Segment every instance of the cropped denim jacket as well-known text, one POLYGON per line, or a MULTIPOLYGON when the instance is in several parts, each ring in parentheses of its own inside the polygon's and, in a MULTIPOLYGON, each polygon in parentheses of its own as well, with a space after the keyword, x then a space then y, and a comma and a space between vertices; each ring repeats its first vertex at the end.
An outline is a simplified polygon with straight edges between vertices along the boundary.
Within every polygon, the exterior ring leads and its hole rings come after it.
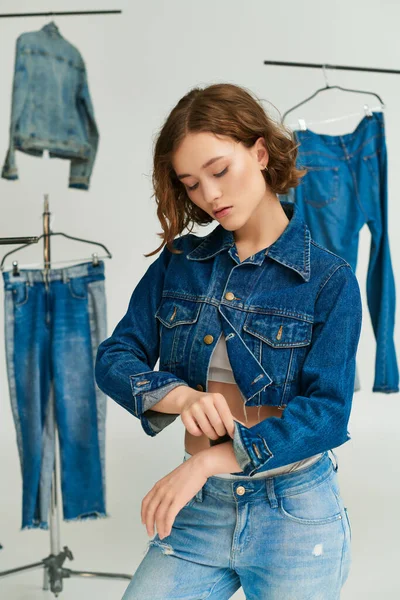
POLYGON ((18 180, 18 173, 15 154, 16 149, 34 156, 42 156, 44 148, 49 150, 49 156, 70 160, 69 187, 85 190, 89 189, 90 179, 97 151, 99 136, 89 91, 85 64, 78 50, 61 35, 54 22, 45 25, 41 30, 21 34, 17 39, 14 72, 11 112, 9 146, 2 172, 2 177, 9 180, 18 180))
POLYGON ((362 309, 359 285, 353 270, 345 260, 316 243, 293 202, 280 201, 289 219, 284 231, 273 244, 240 262, 233 234, 219 225, 203 238, 191 233, 178 237, 173 244, 184 252, 175 256, 165 247, 149 267, 133 291, 126 314, 117 325, 112 335, 101 343, 97 351, 95 374, 98 386, 109 396, 140 420, 143 430, 153 437, 179 416, 153 411, 152 407, 177 385, 186 385, 200 391, 206 391, 211 354, 221 335, 225 336, 227 350, 234 376, 246 406, 270 405, 284 410, 281 417, 270 417, 249 428, 234 420, 233 450, 244 475, 250 475, 284 465, 336 447, 349 440, 348 424, 354 389, 356 356, 362 321, 362 309), (153 369, 159 358, 159 370, 153 369))

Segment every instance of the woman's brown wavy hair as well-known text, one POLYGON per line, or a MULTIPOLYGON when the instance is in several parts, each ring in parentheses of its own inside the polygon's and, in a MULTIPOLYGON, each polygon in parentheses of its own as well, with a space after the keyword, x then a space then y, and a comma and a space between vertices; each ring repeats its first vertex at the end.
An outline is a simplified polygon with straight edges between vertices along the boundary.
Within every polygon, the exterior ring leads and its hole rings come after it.
POLYGON ((157 208, 157 215, 164 232, 157 234, 164 240, 158 248, 145 256, 150 256, 156 253, 166 244, 168 249, 175 254, 182 252, 172 246, 173 239, 187 228, 192 231, 194 224, 203 225, 213 222, 213 218, 191 201, 182 182, 177 178, 172 166, 171 158, 179 145, 188 133, 207 132, 219 135, 228 136, 250 148, 260 136, 264 138, 269 155, 268 170, 262 170, 267 186, 276 194, 286 194, 289 189, 298 185, 300 178, 306 174, 306 170, 299 170, 295 167, 298 146, 292 132, 281 123, 277 123, 268 116, 259 99, 244 88, 230 83, 211 84, 203 89, 196 87, 183 96, 169 114, 156 139, 154 153, 154 166, 152 179, 157 208))

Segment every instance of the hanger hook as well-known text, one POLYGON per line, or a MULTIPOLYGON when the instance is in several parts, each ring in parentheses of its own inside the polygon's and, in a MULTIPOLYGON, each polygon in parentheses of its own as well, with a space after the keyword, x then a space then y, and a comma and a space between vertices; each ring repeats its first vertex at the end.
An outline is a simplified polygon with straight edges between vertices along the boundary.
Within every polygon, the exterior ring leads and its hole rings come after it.
POLYGON ((327 76, 327 72, 326 69, 327 65, 324 64, 322 65, 323 73, 327 89, 329 86, 330 88, 327 76))

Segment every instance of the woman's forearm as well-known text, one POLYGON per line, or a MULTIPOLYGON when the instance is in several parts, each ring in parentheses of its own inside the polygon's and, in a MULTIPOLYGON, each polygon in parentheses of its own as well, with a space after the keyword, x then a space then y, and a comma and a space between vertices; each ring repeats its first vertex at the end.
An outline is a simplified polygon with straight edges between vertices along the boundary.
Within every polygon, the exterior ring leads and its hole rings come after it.
POLYGON ((170 414, 180 414, 182 410, 183 405, 188 393, 188 386, 184 385, 179 385, 174 388, 167 393, 160 401, 153 406, 151 410, 170 414))
POLYGON ((232 473, 243 472, 237 461, 233 448, 233 441, 227 441, 196 453, 193 457, 200 462, 206 476, 209 477, 213 475, 224 473, 232 473))

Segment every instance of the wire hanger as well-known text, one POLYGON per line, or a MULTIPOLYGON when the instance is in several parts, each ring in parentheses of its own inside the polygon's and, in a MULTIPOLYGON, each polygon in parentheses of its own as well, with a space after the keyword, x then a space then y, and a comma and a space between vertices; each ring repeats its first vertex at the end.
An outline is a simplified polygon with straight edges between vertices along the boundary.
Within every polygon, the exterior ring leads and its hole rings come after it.
MULTIPOLYGON (((102 243, 80 238, 61 232, 53 232, 51 230, 48 234, 44 233, 37 237, 37 241, 46 236, 62 236, 77 241, 96 245, 102 247, 105 251, 107 255, 101 258, 112 258, 112 256, 108 249, 102 243)), ((26 243, 8 252, 4 255, 0 264, 0 270, 4 272, 4 263, 7 257, 16 252, 32 244, 26 243)), ((99 258, 97 253, 92 253, 92 262, 93 266, 98 266, 99 262, 99 258)), ((19 270, 18 261, 14 261, 12 269, 13 271, 13 275, 19 275, 19 270)), ((50 215, 48 208, 48 196, 46 193, 45 198, 45 209, 43 214, 50 215)), ((83 259, 72 259, 69 261, 60 261, 63 262, 69 262, 83 259)), ((38 267, 42 263, 37 263, 38 267)))
POLYGON ((288 127, 292 129, 296 129, 296 127, 300 127, 300 129, 306 130, 311 125, 317 125, 330 123, 339 121, 354 117, 358 117, 363 114, 370 117, 372 112, 382 111, 382 105, 371 107, 364 105, 364 109, 365 110, 351 113, 337 117, 330 118, 319 120, 307 120, 307 124, 304 119, 299 118, 297 123, 288 123, 288 127))
MULTIPOLYGON (((326 65, 322 65, 323 72, 326 84, 324 87, 320 88, 313 94, 304 100, 294 106, 285 112, 282 117, 282 123, 283 123, 287 115, 294 110, 308 102, 321 92, 332 89, 339 89, 343 91, 357 93, 367 94, 372 95, 376 97, 380 103, 382 110, 385 108, 385 105, 381 98, 378 94, 374 92, 354 89, 346 88, 336 85, 330 86, 327 77, 326 69, 326 65)), ((368 116, 372 116, 372 112, 368 105, 364 105, 365 114, 368 116)), ((305 121, 302 119, 302 128, 306 129, 305 121)))
MULTIPOLYGON (((104 249, 107 254, 100 258, 113 258, 106 246, 98 242, 93 241, 68 235, 62 232, 51 232, 47 235, 53 236, 60 235, 72 240, 79 241, 84 243, 88 243, 100 246, 104 249)), ((31 245, 29 242, 28 244, 24 244, 13 250, 12 250, 4 255, 0 265, 0 270, 4 272, 4 263, 6 258, 10 255, 26 247, 31 245)), ((92 262, 93 266, 97 266, 99 263, 99 257, 97 253, 92 253, 92 262)), ((19 271, 18 262, 14 260, 13 265, 13 275, 18 275, 19 271)), ((80 261, 85 259, 71 259, 71 261, 58 261, 59 263, 66 262, 76 261, 76 260, 80 261)), ((46 235, 42 234, 43 235, 38 236, 38 241, 46 235)), ((34 263, 38 266, 42 263, 34 263)), ((57 262, 53 262, 52 265, 57 264, 57 262)))

